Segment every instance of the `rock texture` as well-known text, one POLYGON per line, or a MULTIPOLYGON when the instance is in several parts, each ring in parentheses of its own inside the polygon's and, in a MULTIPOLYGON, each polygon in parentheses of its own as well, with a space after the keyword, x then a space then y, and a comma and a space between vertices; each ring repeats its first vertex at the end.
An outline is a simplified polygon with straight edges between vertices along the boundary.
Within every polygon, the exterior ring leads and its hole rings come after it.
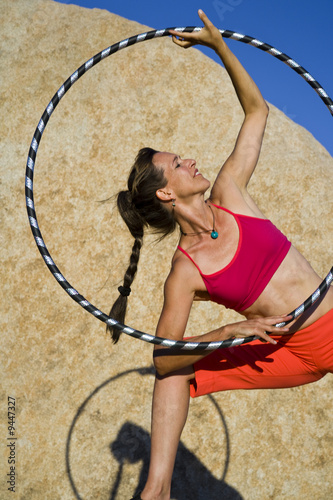
MULTIPOLYGON (((43 110, 62 83, 87 59, 112 44, 147 28, 104 11, 84 9, 47 0, 2 0, 0 26, 1 48, 1 223, 3 236, 1 247, 1 435, 4 444, 8 435, 6 419, 7 396, 16 397, 17 458, 16 497, 20 499, 129 499, 146 473, 149 445, 150 405, 153 383, 150 346, 125 336, 117 346, 112 346, 103 324, 75 304, 56 283, 41 259, 28 226, 24 196, 24 171, 30 141, 43 110)), ((212 178, 232 149, 242 116, 225 70, 196 50, 182 51, 166 38, 138 44, 106 59, 81 78, 59 104, 46 129, 37 156, 34 189, 38 219, 46 244, 59 268, 74 287, 106 313, 117 294, 131 247, 131 240, 111 201, 100 204, 124 186, 127 173, 138 148, 146 145, 196 158, 202 171, 212 178)), ((327 376, 317 384, 286 390, 223 393, 193 401, 183 437, 175 477, 173 498, 209 500, 222 499, 324 499, 332 497, 332 376, 327 376)), ((272 106, 261 159, 250 189, 263 209, 324 276, 332 264, 332 207, 333 159, 310 134, 272 106)), ((129 307, 128 324, 153 334, 162 301, 162 287, 177 239, 176 235, 159 245, 152 236, 147 236, 129 307)), ((195 305, 187 332, 196 334, 238 317, 211 304, 195 305)), ((9 471, 6 449, 0 463, 3 478, 9 471)), ((0 499, 12 498, 2 481, 0 499)))

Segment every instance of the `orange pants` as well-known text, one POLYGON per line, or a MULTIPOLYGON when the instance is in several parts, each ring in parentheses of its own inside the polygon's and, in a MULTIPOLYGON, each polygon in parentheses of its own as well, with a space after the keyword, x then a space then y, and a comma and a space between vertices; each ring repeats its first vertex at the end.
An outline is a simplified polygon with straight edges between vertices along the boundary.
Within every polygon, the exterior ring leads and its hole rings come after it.
POLYGON ((317 381, 329 372, 333 372, 333 309, 325 315, 308 327, 293 334, 281 336, 273 336, 278 344, 263 343, 257 340, 251 343, 229 348, 220 349, 213 352, 198 362, 194 364, 195 378, 191 381, 190 392, 192 398, 219 391, 242 389, 287 388, 301 385, 317 381))

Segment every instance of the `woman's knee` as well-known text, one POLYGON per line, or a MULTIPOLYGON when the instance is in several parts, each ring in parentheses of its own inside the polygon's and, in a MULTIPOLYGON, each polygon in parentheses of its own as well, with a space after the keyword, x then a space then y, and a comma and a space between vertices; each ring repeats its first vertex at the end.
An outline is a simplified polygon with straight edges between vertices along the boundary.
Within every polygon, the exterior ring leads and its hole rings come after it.
POLYGON ((167 374, 165 375, 161 375, 156 372, 156 379, 157 381, 175 383, 176 380, 179 380, 181 382, 189 382, 193 379, 195 378, 195 374, 194 370, 193 365, 186 367, 167 374))

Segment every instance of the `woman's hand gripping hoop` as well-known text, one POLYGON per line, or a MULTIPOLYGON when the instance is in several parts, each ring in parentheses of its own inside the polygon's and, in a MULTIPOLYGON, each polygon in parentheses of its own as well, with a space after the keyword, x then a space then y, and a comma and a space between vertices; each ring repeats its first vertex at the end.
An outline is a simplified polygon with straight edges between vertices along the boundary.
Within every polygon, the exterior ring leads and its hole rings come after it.
MULTIPOLYGON (((33 189, 33 176, 37 153, 41 138, 52 113, 65 94, 80 77, 102 60, 120 50, 140 42, 170 35, 171 31, 179 34, 196 32, 201 31, 202 27, 176 27, 159 30, 155 30, 136 35, 115 44, 98 53, 77 69, 64 83, 55 94, 44 111, 35 131, 29 150, 26 168, 25 186, 26 204, 30 226, 38 248, 47 266, 52 274, 65 291, 81 306, 100 320, 135 338, 154 344, 180 350, 212 350, 239 345, 253 340, 257 337, 252 337, 232 339, 219 342, 196 342, 176 341, 153 336, 119 323, 98 309, 88 301, 74 288, 70 284, 62 274, 54 262, 44 242, 37 220, 34 202, 33 189)), ((223 37, 233 39, 253 46, 275 57, 283 62, 305 79, 316 92, 333 115, 333 101, 319 83, 301 66, 288 56, 271 46, 252 37, 227 30, 218 30, 223 37)), ((333 278, 333 267, 317 290, 300 306, 290 314, 292 318, 287 322, 280 323, 276 326, 281 327, 298 317, 323 295, 332 282, 333 278)))

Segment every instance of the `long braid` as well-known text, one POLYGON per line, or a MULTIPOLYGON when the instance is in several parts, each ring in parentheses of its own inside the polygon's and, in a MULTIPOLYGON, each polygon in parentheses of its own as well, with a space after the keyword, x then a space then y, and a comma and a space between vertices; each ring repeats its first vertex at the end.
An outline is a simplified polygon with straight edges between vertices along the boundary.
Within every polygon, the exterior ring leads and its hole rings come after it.
MULTIPOLYGON (((128 181, 128 190, 119 192, 117 198, 117 205, 120 213, 128 228, 135 240, 131 252, 129 265, 124 275, 123 285, 118 288, 120 294, 111 309, 110 316, 121 323, 124 323, 127 308, 128 296, 131 290, 131 286, 136 275, 141 249, 143 243, 144 227, 150 226, 163 238, 172 232, 176 228, 176 223, 171 212, 158 199, 156 195, 156 191, 164 187, 167 183, 162 170, 157 168, 153 163, 153 156, 157 151, 150 148, 144 148, 139 151, 130 173, 128 181)), ((120 331, 108 325, 106 330, 110 332, 114 343, 118 342, 120 335, 120 331)))
MULTIPOLYGON (((127 307, 128 297, 130 293, 130 288, 135 277, 137 270, 140 253, 144 238, 140 237, 135 239, 132 249, 132 252, 130 258, 130 263, 124 275, 123 287, 119 287, 120 294, 110 310, 110 316, 115 319, 121 323, 124 323, 127 307)), ((120 331, 108 325, 106 330, 111 333, 111 336, 114 343, 118 342, 120 335, 120 331)))

